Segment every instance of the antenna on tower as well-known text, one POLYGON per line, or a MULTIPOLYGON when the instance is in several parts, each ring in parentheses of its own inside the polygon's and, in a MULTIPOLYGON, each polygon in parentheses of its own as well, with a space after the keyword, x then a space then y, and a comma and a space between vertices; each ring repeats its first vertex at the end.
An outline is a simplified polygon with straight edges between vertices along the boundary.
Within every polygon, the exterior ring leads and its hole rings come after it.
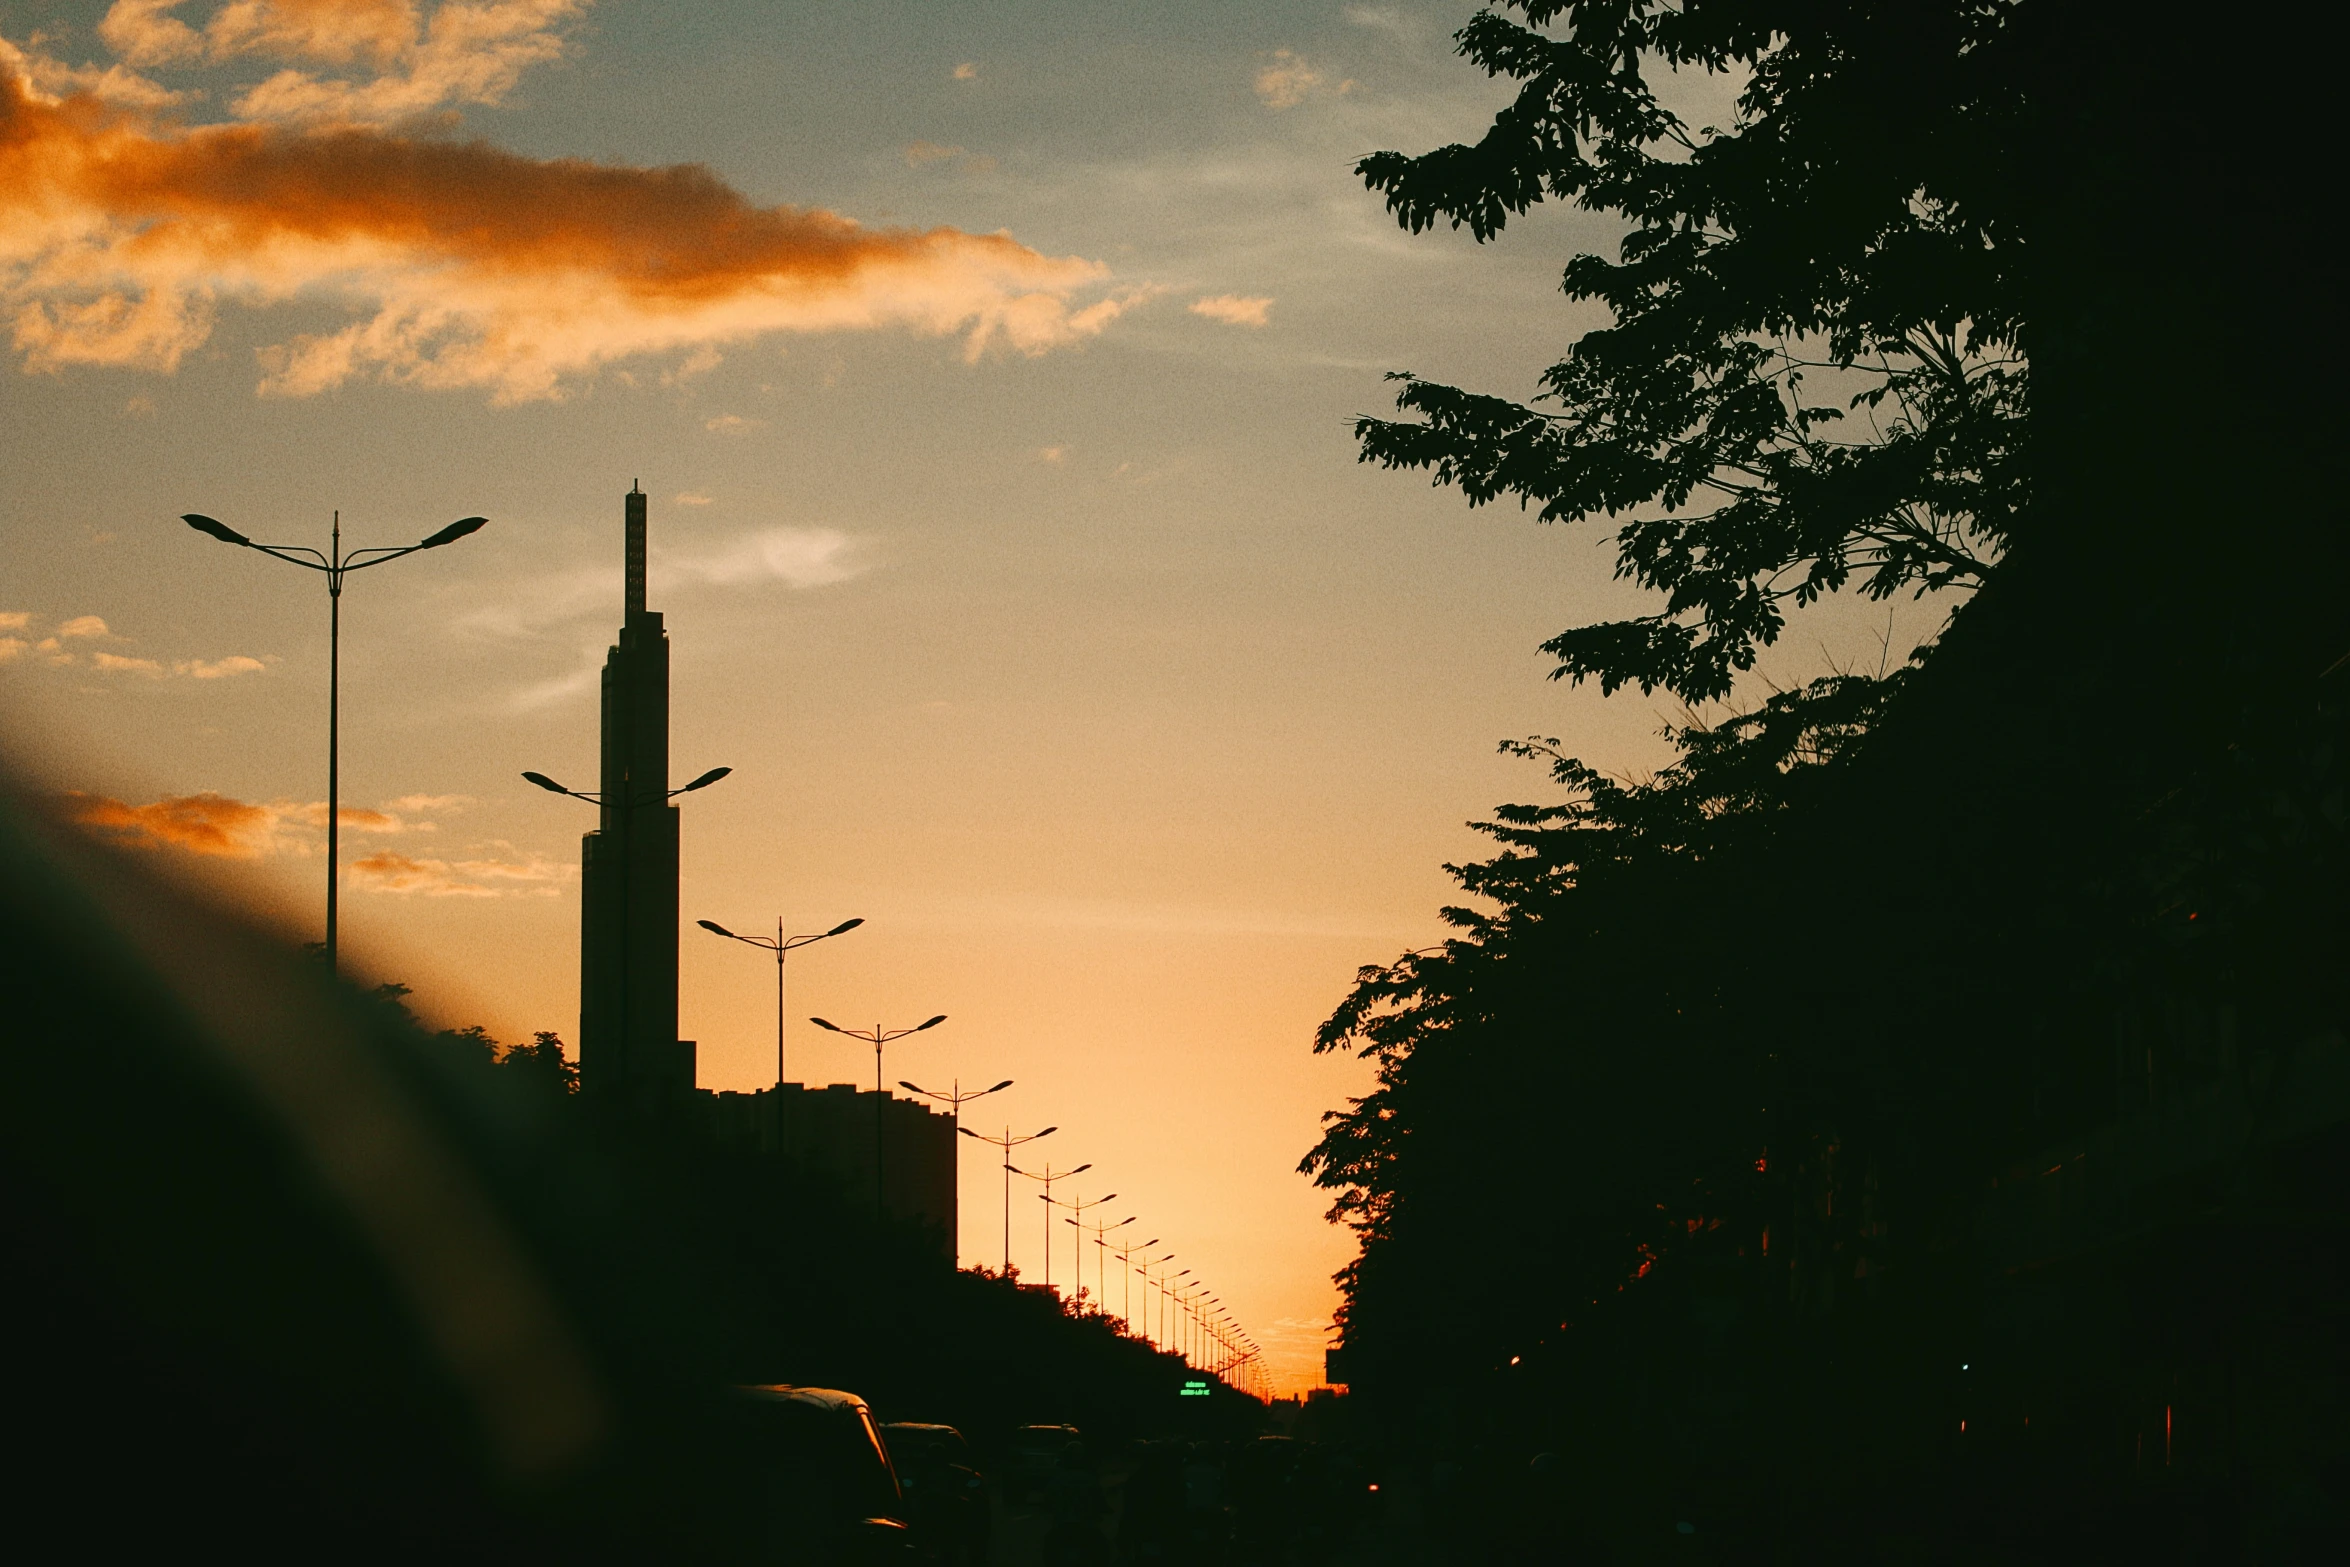
POLYGON ((632 479, 632 489, 624 500, 625 561, 625 614, 632 619, 646 612, 646 568, 647 538, 646 499, 632 479))

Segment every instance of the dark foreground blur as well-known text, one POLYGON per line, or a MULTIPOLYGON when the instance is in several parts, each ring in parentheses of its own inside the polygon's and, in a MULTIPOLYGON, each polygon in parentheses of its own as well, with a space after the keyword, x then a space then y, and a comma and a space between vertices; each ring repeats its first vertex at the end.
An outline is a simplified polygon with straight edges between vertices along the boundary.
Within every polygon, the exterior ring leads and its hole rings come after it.
MULTIPOLYGON (((126 857, 57 828, 19 796, 0 794, 0 1310, 16 1359, 7 1406, 13 1457, 0 1490, 11 1540, 53 1540, 75 1558, 225 1553, 258 1560, 887 1561, 984 1559, 991 1500, 935 1505, 942 1468, 910 1432, 894 1468, 867 1411, 997 1433, 1027 1421, 1082 1419, 1110 1440, 1148 1436, 1180 1366, 1031 1290, 943 1265, 932 1237, 881 1233, 786 1168, 714 1146, 687 1126, 604 1115, 545 1073, 502 1070, 231 914, 126 857)), ((1211 1409, 1181 1409, 1195 1435, 1212 1435, 1260 1406, 1218 1385, 1211 1409)))

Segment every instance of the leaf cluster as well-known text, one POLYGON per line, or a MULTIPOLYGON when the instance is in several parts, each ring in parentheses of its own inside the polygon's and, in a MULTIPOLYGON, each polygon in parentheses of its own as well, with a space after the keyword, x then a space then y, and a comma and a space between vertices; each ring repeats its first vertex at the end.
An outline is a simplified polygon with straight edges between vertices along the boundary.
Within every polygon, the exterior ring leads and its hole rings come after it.
POLYGON ((1787 611, 1854 584, 1871 597, 1980 585, 1994 570, 2028 497, 2022 438, 2029 391, 2018 306, 2026 247, 2004 212, 2019 107, 1998 57, 2014 0, 1942 0, 1905 6, 1748 0, 1507 0, 1523 22, 1486 10, 1456 35, 1462 55, 1519 88, 1478 144, 1365 157, 1356 171, 1412 233, 1445 221, 1488 241, 1539 200, 1621 215, 1630 226, 1615 260, 1580 254, 1563 274, 1566 295, 1606 306, 1611 323, 1581 336, 1526 403, 1398 374, 1400 420, 1364 417, 1355 426, 1362 461, 1430 472, 1476 505, 1511 496, 1549 522, 1616 519, 1617 575, 1664 595, 1660 611, 1630 620, 1569 629, 1545 644, 1563 677, 1716 700, 1784 628, 1787 611), (1743 76, 1731 126, 1691 127, 1659 95, 1660 72, 1743 76))

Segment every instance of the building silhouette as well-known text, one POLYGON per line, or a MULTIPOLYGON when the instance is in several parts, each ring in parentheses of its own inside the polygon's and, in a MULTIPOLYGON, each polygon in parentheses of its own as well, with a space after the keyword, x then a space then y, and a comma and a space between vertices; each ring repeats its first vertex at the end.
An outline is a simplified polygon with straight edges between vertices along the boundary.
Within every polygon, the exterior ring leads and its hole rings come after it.
POLYGON ((634 487, 624 498, 625 602, 623 625, 601 672, 600 823, 583 837, 580 1067, 582 1092, 646 1103, 673 1103, 693 1091, 694 1044, 678 1039, 679 811, 669 800, 669 645, 661 614, 646 609, 646 497, 634 487))
POLYGON ((697 1090, 695 1042, 679 1039, 680 817, 669 784, 669 643, 662 615, 646 608, 647 511, 645 495, 635 487, 624 497, 624 620, 602 670, 600 814, 582 844, 580 1087, 600 1099, 656 1110, 696 1109, 719 1142, 789 1158, 814 1179, 836 1186, 847 1202, 888 1222, 932 1229, 951 1259, 957 1222, 954 1122, 917 1102, 836 1083, 816 1090, 794 1082, 749 1094, 697 1090))
POLYGON ((789 1081, 776 1087, 749 1092, 700 1093, 713 1134, 722 1143, 787 1157, 812 1177, 835 1187, 850 1207, 870 1212, 875 1202, 875 1155, 880 1152, 882 1218, 891 1223, 933 1230, 944 1257, 953 1258, 958 1219, 954 1120, 917 1101, 837 1083, 817 1088, 789 1081))

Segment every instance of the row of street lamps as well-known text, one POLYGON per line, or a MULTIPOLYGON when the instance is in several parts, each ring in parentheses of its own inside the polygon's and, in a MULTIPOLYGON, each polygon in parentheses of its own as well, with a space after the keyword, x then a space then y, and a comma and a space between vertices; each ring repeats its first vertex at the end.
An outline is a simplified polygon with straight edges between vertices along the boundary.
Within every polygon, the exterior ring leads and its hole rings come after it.
MULTIPOLYGON (((1055 1198, 1054 1185, 1091 1170, 1090 1162, 1056 1172, 1048 1160, 1040 1172, 1012 1164, 1011 1150, 1055 1133, 1057 1125, 1016 1136, 1008 1124, 1001 1138, 960 1126, 962 1105, 1013 1087, 1008 1078, 985 1089, 933 1091, 901 1079, 899 1087, 949 1106, 955 1133, 991 1143, 1004 1158, 1003 1255, 1005 1273, 1010 1271, 1010 1188, 1015 1174, 1040 1182, 1044 1214, 1044 1284, 1050 1288, 1054 1209, 1069 1210, 1062 1222, 1073 1226, 1074 1298, 1082 1301, 1082 1244, 1089 1233, 1097 1249, 1096 1311, 1106 1310, 1106 1259, 1117 1254, 1125 1276, 1124 1323, 1132 1332, 1132 1280, 1138 1273, 1145 1283, 1144 1335, 1162 1349, 1173 1348, 1195 1367, 1226 1375, 1245 1372, 1261 1362, 1261 1352, 1220 1301, 1189 1268, 1157 1273, 1177 1258, 1172 1252, 1134 1264, 1159 1241, 1112 1244, 1110 1235, 1137 1222, 1135 1217, 1087 1223, 1086 1213, 1116 1199, 1115 1191, 1090 1200, 1055 1198)), ((331 972, 338 964, 339 868, 340 599, 347 574, 454 543, 487 526, 483 516, 461 518, 413 544, 342 550, 338 510, 333 516, 329 552, 305 546, 262 544, 205 514, 184 514, 186 525, 223 543, 246 548, 325 575, 330 601, 330 647, 326 905, 324 955, 331 972)), ((779 917, 774 938, 742 935, 710 919, 696 924, 715 935, 774 953, 777 979, 777 1085, 785 1082, 785 962, 790 952, 859 928, 865 920, 853 917, 821 932, 788 936, 779 917)), ((910 1027, 855 1030, 816 1016, 808 1020, 824 1030, 873 1044, 875 1054, 875 1212, 884 1213, 884 1046, 947 1021, 942 1013, 910 1027)), ((539 788, 597 805, 632 810, 706 788, 732 773, 731 767, 715 767, 680 787, 643 799, 608 802, 598 793, 570 789, 541 772, 525 771, 522 778, 539 788)))

